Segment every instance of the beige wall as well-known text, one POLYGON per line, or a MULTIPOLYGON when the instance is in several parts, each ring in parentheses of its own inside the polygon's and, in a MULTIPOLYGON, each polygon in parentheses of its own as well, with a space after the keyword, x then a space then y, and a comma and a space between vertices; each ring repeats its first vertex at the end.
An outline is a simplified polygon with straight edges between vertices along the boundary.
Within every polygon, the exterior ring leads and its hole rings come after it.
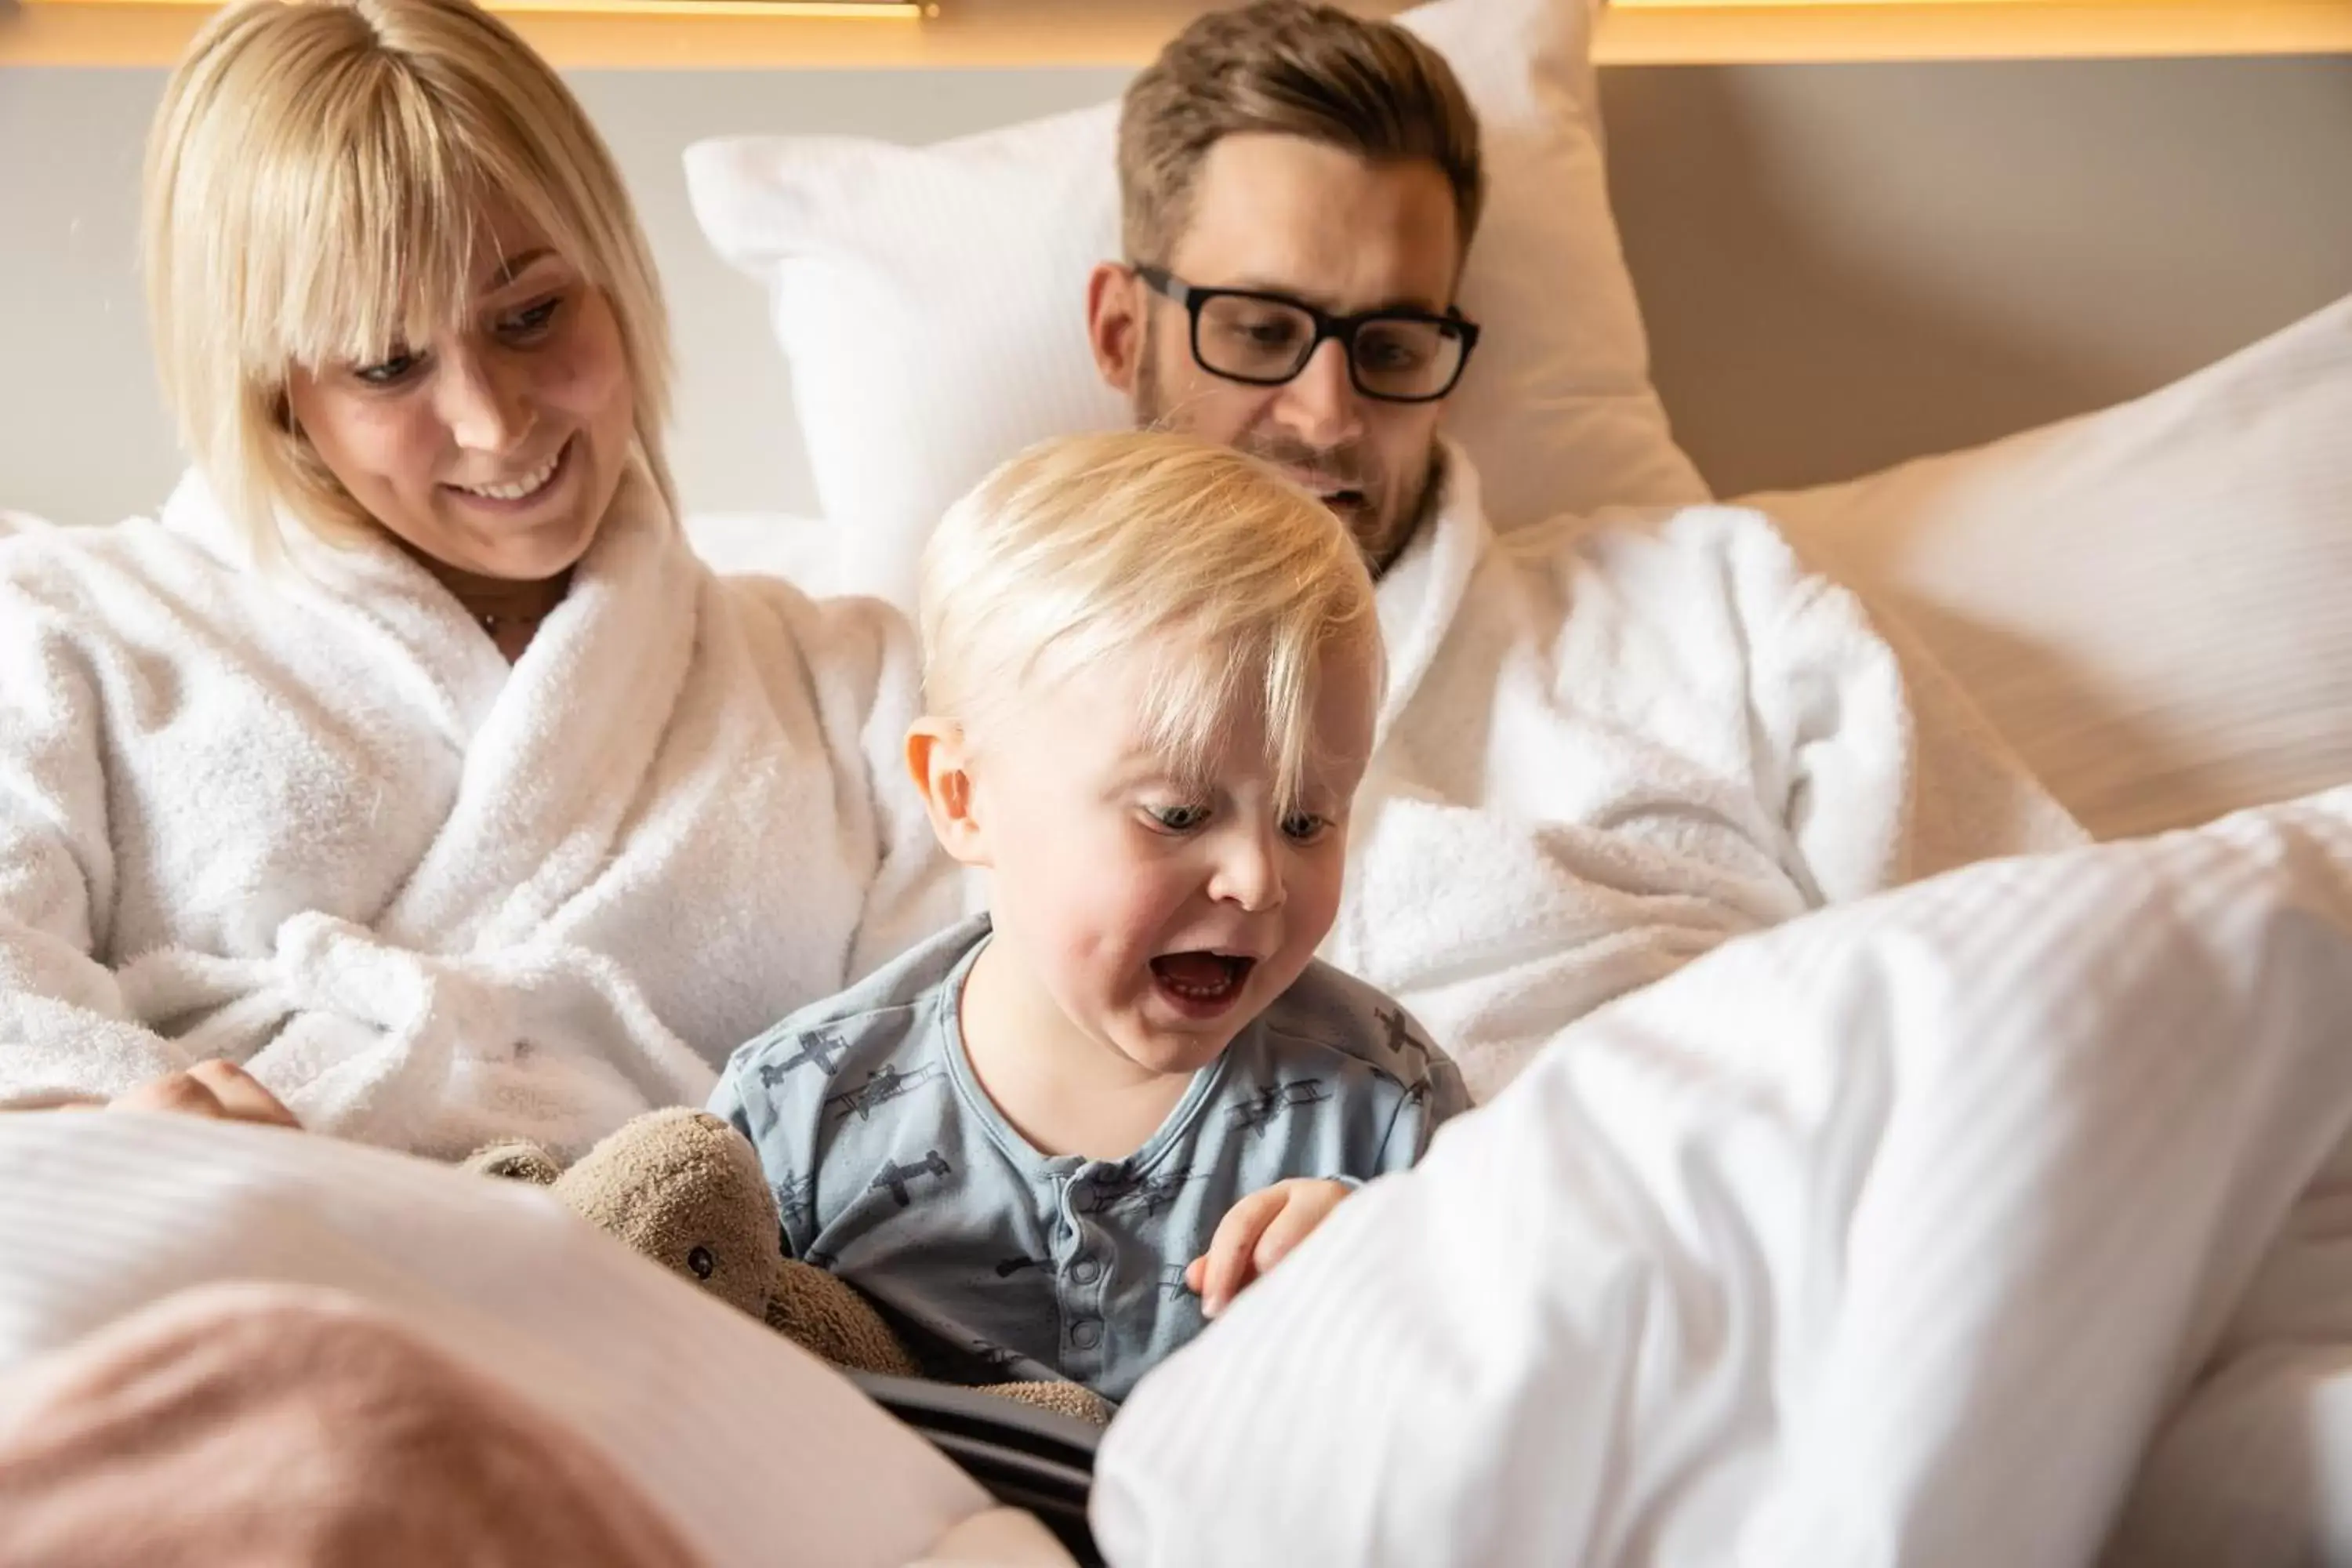
POLYGON ((2149 391, 2352 291, 2352 58, 2290 59, 1644 68, 1604 72, 1614 197, 1652 333, 1655 373, 1680 437, 1721 494, 1846 478, 1904 458, 1974 443, 2149 391))
MULTIPOLYGON (((1650 318, 1661 384, 1685 438, 1721 489, 1838 478, 1904 456, 1972 442, 2154 387, 2352 288, 2352 59, 1614 69, 1604 82, 1627 245, 1650 318)), ((88 521, 153 506, 177 468, 147 360, 133 266, 139 140, 163 77, 150 70, 0 69, 0 504, 88 521)), ((760 290, 712 259, 694 231, 676 160, 688 141, 726 131, 847 131, 920 142, 1097 100, 1118 89, 1119 71, 579 73, 572 79, 620 157, 650 229, 676 310, 682 374, 677 461, 688 504, 701 509, 806 509, 810 497, 783 374, 765 337, 760 290)))

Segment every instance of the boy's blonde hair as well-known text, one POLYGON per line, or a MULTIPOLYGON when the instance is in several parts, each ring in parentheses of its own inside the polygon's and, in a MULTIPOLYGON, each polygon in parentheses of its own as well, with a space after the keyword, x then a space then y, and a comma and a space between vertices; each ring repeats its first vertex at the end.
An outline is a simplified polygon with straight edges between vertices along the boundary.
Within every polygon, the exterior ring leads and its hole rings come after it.
POLYGON ((919 596, 928 706, 982 735, 1020 696, 1112 659, 1145 658, 1154 666, 1141 731, 1183 776, 1197 777, 1239 712, 1261 717, 1284 810, 1296 806, 1308 755, 1316 686, 1332 651, 1361 653, 1378 697, 1384 677, 1371 579, 1360 551, 1341 519, 1268 464, 1232 449, 1163 433, 1133 432, 1061 438, 1033 447, 1001 466, 949 510, 923 553, 919 596))
POLYGON ((612 158, 578 104, 549 67, 510 29, 465 0, 247 0, 215 16, 198 35, 170 80, 150 135, 145 180, 145 273, 162 381, 189 455, 205 471, 228 514, 266 558, 276 554, 279 510, 328 536, 367 528, 369 521, 293 427, 286 390, 292 368, 370 363, 467 320, 488 240, 481 221, 486 204, 504 202, 611 301, 634 391, 637 447, 665 500, 673 498, 662 437, 668 404, 668 328, 653 261, 612 158))

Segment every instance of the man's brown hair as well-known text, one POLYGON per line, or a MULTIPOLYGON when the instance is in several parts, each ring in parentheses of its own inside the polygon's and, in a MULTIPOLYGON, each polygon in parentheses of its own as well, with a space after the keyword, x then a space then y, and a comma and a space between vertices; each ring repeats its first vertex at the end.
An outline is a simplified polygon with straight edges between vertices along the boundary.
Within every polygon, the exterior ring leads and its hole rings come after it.
POLYGON ((1465 253, 1482 209, 1484 184, 1476 117, 1450 67, 1429 45, 1394 23, 1364 19, 1311 0, 1260 0, 1201 17, 1178 36, 1129 87, 1122 107, 1118 148, 1124 241, 1129 260, 1164 264, 1187 222, 1201 164, 1216 141, 1239 133, 1290 135, 1342 149, 1377 164, 1427 159, 1444 173, 1454 191, 1460 242, 1465 253))

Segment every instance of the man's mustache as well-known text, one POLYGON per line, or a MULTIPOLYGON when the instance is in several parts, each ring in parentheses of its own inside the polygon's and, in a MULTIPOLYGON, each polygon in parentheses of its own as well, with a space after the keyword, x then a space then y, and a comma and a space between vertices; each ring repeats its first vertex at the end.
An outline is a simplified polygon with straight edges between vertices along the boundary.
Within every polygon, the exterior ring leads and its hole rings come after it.
POLYGON ((1320 447, 1289 438, 1252 434, 1244 436, 1238 445, 1243 451, 1307 479, 1313 484, 1322 489, 1355 490, 1370 498, 1375 494, 1376 482, 1372 468, 1360 447, 1320 447))

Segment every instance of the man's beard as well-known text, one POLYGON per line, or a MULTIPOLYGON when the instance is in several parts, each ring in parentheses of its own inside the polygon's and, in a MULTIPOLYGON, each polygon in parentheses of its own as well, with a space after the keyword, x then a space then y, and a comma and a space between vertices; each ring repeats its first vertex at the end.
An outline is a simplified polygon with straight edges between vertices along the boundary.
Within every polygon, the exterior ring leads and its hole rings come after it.
MULTIPOLYGON (((1358 442, 1321 448, 1276 432, 1252 429, 1244 431, 1230 444, 1236 449, 1279 466, 1296 476, 1350 528, 1376 576, 1391 565, 1414 534, 1435 491, 1435 455, 1424 467, 1401 506, 1390 506, 1391 490, 1369 454, 1358 442)), ((1171 405, 1160 377, 1158 334, 1148 326, 1132 401, 1136 426, 1187 434, 1192 428, 1182 408, 1171 405)))

